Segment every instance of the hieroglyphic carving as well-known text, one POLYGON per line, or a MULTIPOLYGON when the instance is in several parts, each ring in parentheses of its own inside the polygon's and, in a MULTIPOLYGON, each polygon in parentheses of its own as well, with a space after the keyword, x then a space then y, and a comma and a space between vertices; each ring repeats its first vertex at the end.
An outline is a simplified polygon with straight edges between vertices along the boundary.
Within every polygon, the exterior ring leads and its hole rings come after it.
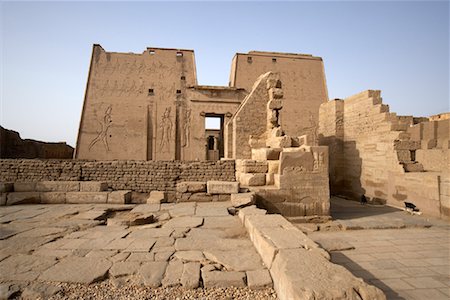
POLYGON ((169 147, 171 138, 172 130, 173 125, 171 120, 170 117, 171 108, 169 107, 167 108, 166 108, 161 120, 160 126, 161 135, 160 146, 160 150, 162 150, 165 146, 169 147))
POLYGON ((313 152, 314 161, 313 165, 313 169, 316 170, 322 169, 324 165, 325 157, 325 156, 324 152, 313 152))
POLYGON ((111 119, 112 105, 108 106, 101 121, 99 121, 100 126, 99 127, 99 131, 97 135, 91 142, 89 145, 89 152, 93 146, 101 140, 107 152, 108 150, 109 152, 108 137, 108 130, 112 125, 112 117, 111 119))
POLYGON ((185 109, 184 119, 183 128, 183 147, 187 147, 189 146, 190 136, 190 132, 191 114, 191 109, 185 109))
POLYGON ((317 145, 318 139, 318 126, 317 122, 315 122, 312 112, 309 112, 309 120, 310 124, 308 127, 304 127, 302 131, 312 138, 310 144, 313 145, 317 145))

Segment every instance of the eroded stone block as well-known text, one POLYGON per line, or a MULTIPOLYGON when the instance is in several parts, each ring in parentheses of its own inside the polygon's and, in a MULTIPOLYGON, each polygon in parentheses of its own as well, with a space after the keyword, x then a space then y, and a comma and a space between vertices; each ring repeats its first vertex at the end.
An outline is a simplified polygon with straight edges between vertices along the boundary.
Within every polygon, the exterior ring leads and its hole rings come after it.
POLYGON ((122 190, 120 191, 113 191, 108 194, 108 197, 107 202, 113 204, 126 204, 131 203, 131 199, 132 193, 130 190, 122 190))
POLYGON ((255 204, 255 193, 251 192, 249 193, 243 193, 235 194, 231 194, 231 202, 234 207, 241 207, 255 204))
POLYGON ((264 173, 241 173, 239 177, 239 181, 242 186, 262 186, 266 184, 266 174, 264 173))
POLYGON ((14 193, 9 193, 7 194, 7 198, 6 205, 28 204, 35 203, 40 203, 40 193, 36 192, 12 192, 14 193))
POLYGON ((80 204, 93 203, 107 203, 108 196, 108 192, 70 192, 66 193, 66 203, 80 204))
POLYGON ((40 203, 47 204, 64 204, 66 201, 66 193, 64 192, 41 192, 40 195, 40 203))
POLYGON ((207 192, 210 194, 232 194, 239 193, 239 184, 238 182, 220 181, 208 181, 207 184, 207 192))
POLYGON ((42 182, 37 182, 35 187, 36 191, 43 192, 76 192, 80 190, 80 183, 77 181, 40 181, 42 182))
POLYGON ((108 185, 106 182, 90 181, 82 181, 84 182, 80 182, 80 191, 83 192, 98 192, 107 191, 108 189, 108 185))

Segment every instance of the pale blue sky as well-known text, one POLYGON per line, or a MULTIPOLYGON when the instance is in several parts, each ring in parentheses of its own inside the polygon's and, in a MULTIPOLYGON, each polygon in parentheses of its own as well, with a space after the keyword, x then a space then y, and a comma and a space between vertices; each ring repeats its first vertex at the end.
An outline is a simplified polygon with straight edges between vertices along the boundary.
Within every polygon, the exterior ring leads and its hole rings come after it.
POLYGON ((381 89, 384 103, 390 105, 391 111, 403 115, 425 116, 449 111, 449 1, 433 2, 336 2, 327 2, 1 2, 1 102, 0 125, 18 131, 22 137, 50 141, 65 141, 75 146, 90 58, 93 43, 100 43, 106 51, 141 53, 147 46, 195 49, 199 85, 227 85, 232 57, 235 53, 256 50, 308 53, 323 57, 330 98, 343 98, 367 89, 381 89))

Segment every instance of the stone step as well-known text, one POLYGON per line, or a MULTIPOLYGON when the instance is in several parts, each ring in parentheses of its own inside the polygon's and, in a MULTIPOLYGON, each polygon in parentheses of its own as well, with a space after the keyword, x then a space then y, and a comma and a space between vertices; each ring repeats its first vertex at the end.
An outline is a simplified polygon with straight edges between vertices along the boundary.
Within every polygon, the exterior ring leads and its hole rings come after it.
POLYGON ((131 191, 127 190, 121 190, 123 191, 101 192, 28 192, 17 192, 1 193, 6 196, 6 201, 5 205, 32 204, 63 204, 67 203, 74 204, 90 204, 99 203, 122 204, 127 204, 131 202, 131 191))

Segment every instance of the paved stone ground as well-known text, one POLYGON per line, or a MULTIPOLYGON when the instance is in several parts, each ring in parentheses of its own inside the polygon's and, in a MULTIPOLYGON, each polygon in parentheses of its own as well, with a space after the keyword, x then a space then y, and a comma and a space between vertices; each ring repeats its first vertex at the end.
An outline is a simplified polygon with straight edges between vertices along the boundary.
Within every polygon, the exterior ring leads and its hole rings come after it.
POLYGON ((450 223, 443 221, 409 214, 403 211, 388 207, 363 206, 358 203, 336 198, 332 198, 332 214, 335 219, 331 225, 321 224, 322 230, 333 230, 309 232, 309 236, 331 252, 332 261, 345 267, 355 275, 376 286, 384 291, 388 299, 450 299, 450 223), (339 230, 343 228, 348 230, 339 230))
MULTIPOLYGON (((107 281, 114 286, 133 285, 154 288, 162 285, 163 288, 180 287, 191 289, 199 287, 212 288, 226 288, 232 286, 245 288, 252 281, 252 287, 266 289, 264 293, 273 298, 272 282, 269 275, 238 217, 229 214, 227 208, 231 206, 231 202, 213 202, 208 203, 151 204, 141 205, 30 205, 0 207, 0 295, 6 295, 18 287, 22 289, 41 282, 63 282, 71 284, 88 284, 99 281, 107 281), (263 276, 255 277, 255 273, 263 276)), ((61 291, 53 285, 41 285, 33 288, 46 297, 61 291)))

